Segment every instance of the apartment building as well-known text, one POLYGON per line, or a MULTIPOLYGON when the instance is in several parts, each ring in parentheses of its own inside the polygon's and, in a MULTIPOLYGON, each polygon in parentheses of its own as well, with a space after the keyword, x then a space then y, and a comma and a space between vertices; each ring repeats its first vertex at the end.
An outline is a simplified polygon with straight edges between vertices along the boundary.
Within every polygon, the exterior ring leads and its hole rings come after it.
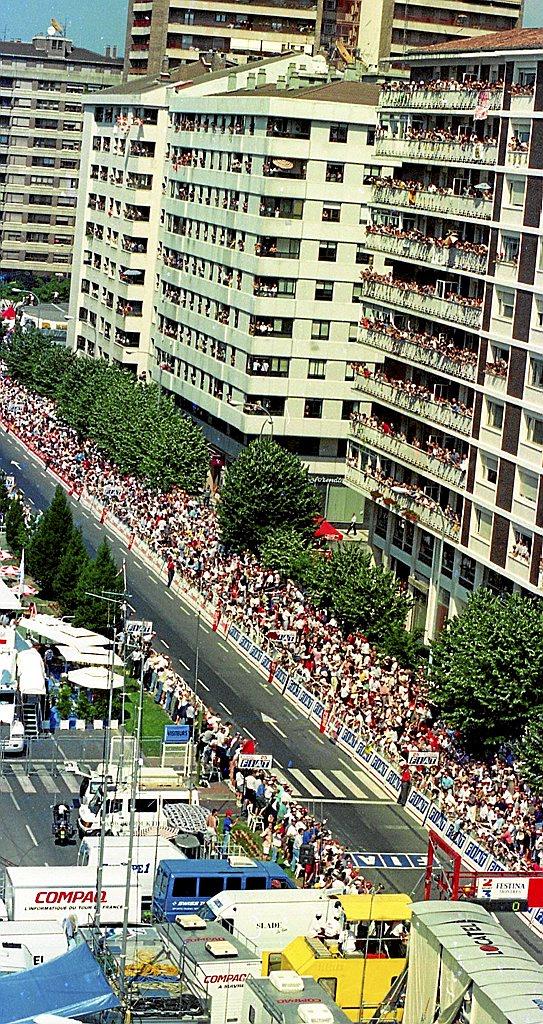
POLYGON ((543 232, 541 223, 543 184, 543 31, 525 29, 431 47, 407 58, 412 80, 385 86, 381 94, 376 159, 389 167, 373 183, 365 249, 374 256, 374 266, 363 273, 360 342, 373 348, 372 362, 360 367, 355 386, 363 410, 353 418, 347 463, 347 482, 366 498, 370 538, 377 560, 391 565, 416 598, 415 621, 429 636, 464 605, 471 591, 483 584, 497 591, 541 595, 543 528, 543 232))
POLYGON ((333 46, 340 39, 352 52, 358 51, 363 61, 370 67, 375 67, 380 59, 403 54, 412 49, 448 41, 457 41, 498 31, 511 30, 520 24, 522 0, 491 0, 485 3, 478 0, 449 0, 437 5, 429 0, 418 0, 408 3, 400 0, 340 0, 323 0, 321 44, 325 48, 333 46))
POLYGON ((66 274, 70 272, 73 252, 82 126, 82 98, 84 94, 109 86, 121 76, 123 61, 115 56, 99 54, 73 45, 72 41, 54 30, 36 37, 30 42, 0 41, 0 261, 3 272, 24 270, 37 274, 66 274))
POLYGON ((143 0, 129 0, 125 52, 125 77, 158 73, 167 59, 169 69, 199 60, 201 54, 208 54, 216 59, 228 56, 234 63, 243 63, 294 50, 312 54, 318 50, 321 24, 322 0, 264 0, 256 5, 244 0, 143 0))
POLYGON ((246 90, 229 92, 199 101, 180 93, 172 98, 163 222, 159 232, 161 250, 152 339, 152 373, 203 428, 213 445, 228 458, 265 431, 303 459, 312 474, 330 484, 342 482, 350 417, 356 400, 352 393, 361 290, 360 271, 369 258, 359 236, 367 214, 368 177, 377 169, 372 164, 378 87, 344 80, 312 88, 284 88, 285 82, 261 87, 253 80, 246 90))

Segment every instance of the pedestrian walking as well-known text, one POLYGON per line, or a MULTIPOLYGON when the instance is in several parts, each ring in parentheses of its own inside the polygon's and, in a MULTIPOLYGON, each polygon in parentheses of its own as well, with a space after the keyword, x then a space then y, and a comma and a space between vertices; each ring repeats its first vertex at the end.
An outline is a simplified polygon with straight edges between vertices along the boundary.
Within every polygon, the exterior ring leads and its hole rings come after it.
POLYGON ((404 764, 401 775, 401 786, 398 800, 398 804, 405 807, 411 786, 411 774, 408 765, 404 764))
POLYGON ((357 536, 357 520, 356 513, 353 513, 350 522, 349 526, 346 532, 346 536, 349 536, 352 532, 355 537, 357 536))
POLYGON ((174 578, 175 572, 175 563, 172 556, 170 555, 167 562, 167 587, 170 588, 174 578))
POLYGON ((222 828, 222 832, 223 836, 222 841, 222 852, 223 856, 227 856, 229 848, 231 832, 233 826, 232 815, 232 810, 226 810, 222 828))

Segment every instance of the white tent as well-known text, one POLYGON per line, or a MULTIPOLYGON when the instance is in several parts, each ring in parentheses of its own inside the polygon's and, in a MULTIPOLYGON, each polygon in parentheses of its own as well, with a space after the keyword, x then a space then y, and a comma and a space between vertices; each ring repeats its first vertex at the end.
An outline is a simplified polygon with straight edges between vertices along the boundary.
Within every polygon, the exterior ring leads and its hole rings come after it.
POLYGON ((21 694, 26 695, 44 695, 46 692, 44 667, 42 659, 38 651, 34 647, 18 652, 16 660, 18 681, 21 694))
POLYGON ((66 675, 69 682, 79 687, 95 690, 109 690, 112 682, 113 689, 118 689, 122 688, 124 684, 124 677, 116 673, 110 676, 110 672, 104 667, 95 666, 71 671, 66 675))
POLYGON ((0 612, 15 611, 21 611, 21 603, 14 590, 10 589, 4 581, 5 580, 0 579, 0 612))
POLYGON ((113 663, 113 667, 121 667, 123 663, 121 658, 114 654, 112 663, 111 652, 104 652, 99 648, 95 648, 80 650, 70 645, 56 644, 57 650, 64 661, 71 664, 103 666, 107 667, 113 663))

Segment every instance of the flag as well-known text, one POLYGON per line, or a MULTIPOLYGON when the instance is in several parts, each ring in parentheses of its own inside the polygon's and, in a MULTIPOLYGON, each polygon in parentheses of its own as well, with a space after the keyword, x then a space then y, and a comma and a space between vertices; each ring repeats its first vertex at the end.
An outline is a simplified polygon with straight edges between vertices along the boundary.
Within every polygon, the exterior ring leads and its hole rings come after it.
POLYGON ((21 599, 24 589, 25 566, 24 551, 24 547, 22 550, 20 563, 19 570, 19 579, 17 591, 18 591, 18 598, 21 599))

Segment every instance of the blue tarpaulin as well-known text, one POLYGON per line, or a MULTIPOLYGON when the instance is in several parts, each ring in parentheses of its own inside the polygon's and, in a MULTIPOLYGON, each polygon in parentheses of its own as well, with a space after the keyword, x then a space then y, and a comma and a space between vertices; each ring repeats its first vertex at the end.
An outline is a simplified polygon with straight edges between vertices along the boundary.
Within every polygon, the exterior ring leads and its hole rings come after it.
POLYGON ((119 1005, 119 1001, 112 991, 101 969, 86 944, 82 943, 63 955, 33 969, 8 975, 0 978, 0 1024, 32 1024, 37 1014, 52 1013, 65 1017, 78 1016, 99 1012, 119 1005))

